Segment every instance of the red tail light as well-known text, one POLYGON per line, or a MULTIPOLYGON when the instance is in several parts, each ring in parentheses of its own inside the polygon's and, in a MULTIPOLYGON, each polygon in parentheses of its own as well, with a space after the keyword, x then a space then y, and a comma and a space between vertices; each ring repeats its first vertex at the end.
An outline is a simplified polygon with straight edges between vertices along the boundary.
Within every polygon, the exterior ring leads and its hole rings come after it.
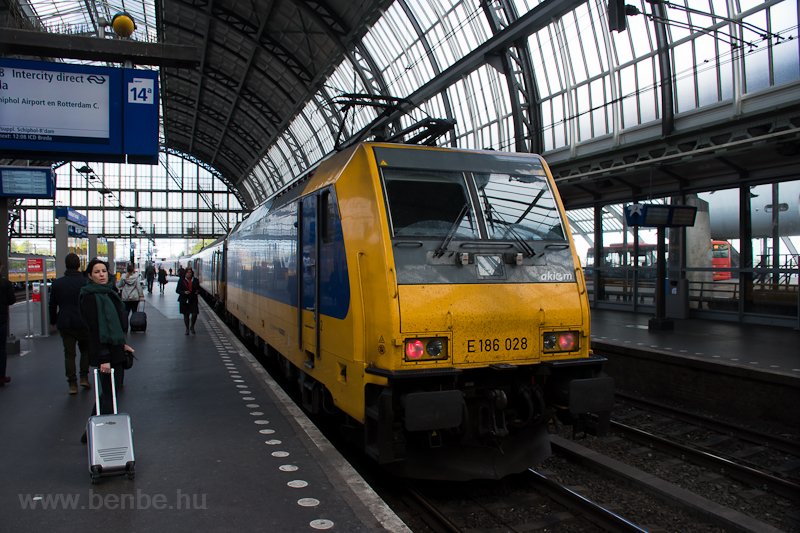
POLYGON ((579 350, 579 333, 576 331, 563 331, 561 332, 547 332, 543 334, 543 344, 542 344, 544 352, 569 352, 579 350))
POLYGON ((562 351, 574 351, 577 347, 577 338, 573 332, 568 332, 559 335, 558 339, 558 343, 559 347, 562 351))
POLYGON ((422 359, 425 351, 425 347, 421 340, 416 339, 418 340, 408 341, 405 346, 405 352, 407 360, 417 360, 422 359))

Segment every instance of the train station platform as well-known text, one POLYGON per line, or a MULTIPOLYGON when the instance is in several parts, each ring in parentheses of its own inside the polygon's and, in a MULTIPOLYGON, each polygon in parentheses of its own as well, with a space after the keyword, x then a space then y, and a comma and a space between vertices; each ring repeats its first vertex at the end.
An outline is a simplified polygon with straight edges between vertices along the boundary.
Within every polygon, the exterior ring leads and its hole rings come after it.
POLYGON ((0 390, 0 419, 2 442, 0 461, 0 531, 73 531, 83 533, 91 528, 112 531, 408 531, 407 527, 364 482, 273 381, 217 317, 202 302, 196 335, 186 336, 174 291, 176 278, 171 278, 163 296, 157 290, 146 296, 147 332, 128 334, 138 360, 126 374, 124 388, 118 395, 121 411, 132 415, 137 476, 132 481, 123 476, 104 478, 92 486, 88 471, 86 446, 79 441, 94 402, 94 390, 82 390, 70 396, 64 373, 62 341, 57 333, 27 338, 26 302, 11 307, 11 332, 21 340, 20 355, 9 355, 8 374, 13 380, 0 390))
POLYGON ((652 331, 648 329, 649 314, 593 309, 591 336, 593 352, 608 357, 606 370, 615 380, 617 389, 637 392, 644 396, 661 398, 744 419, 765 420, 800 428, 800 423, 790 406, 800 404, 800 331, 791 328, 694 319, 675 319, 672 331, 652 331))
POLYGON ((800 378, 800 331, 791 328, 694 319, 675 319, 673 331, 649 331, 648 324, 651 314, 591 309, 593 345, 613 344, 635 348, 645 351, 659 351, 679 357, 695 358, 723 365, 800 378))

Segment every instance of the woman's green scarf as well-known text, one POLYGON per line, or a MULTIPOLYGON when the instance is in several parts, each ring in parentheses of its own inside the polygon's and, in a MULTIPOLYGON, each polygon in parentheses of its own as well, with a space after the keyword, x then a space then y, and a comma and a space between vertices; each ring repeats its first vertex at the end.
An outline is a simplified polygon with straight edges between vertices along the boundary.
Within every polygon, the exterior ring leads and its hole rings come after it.
POLYGON ((98 319, 99 337, 101 343, 113 345, 123 345, 125 342, 125 336, 121 326, 116 305, 114 300, 121 301, 116 291, 109 286, 90 282, 81 288, 81 297, 88 295, 94 295, 96 303, 98 319))

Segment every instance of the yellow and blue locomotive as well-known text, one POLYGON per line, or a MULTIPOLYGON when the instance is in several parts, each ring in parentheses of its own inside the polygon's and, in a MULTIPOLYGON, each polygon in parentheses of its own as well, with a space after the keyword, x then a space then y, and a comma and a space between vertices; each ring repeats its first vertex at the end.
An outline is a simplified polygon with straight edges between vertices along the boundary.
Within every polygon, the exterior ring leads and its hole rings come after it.
POLYGON ((579 417, 610 412, 614 382, 601 374, 602 358, 592 356, 589 347, 589 309, 585 284, 560 201, 547 165, 536 155, 364 142, 336 153, 256 209, 214 251, 216 269, 224 268, 224 276, 208 271, 225 290, 224 307, 242 331, 256 339, 298 385, 303 404, 311 412, 326 410, 345 414, 345 424, 358 429, 367 455, 403 476, 438 479, 499 478, 537 464, 550 453, 547 425, 555 414, 579 417))

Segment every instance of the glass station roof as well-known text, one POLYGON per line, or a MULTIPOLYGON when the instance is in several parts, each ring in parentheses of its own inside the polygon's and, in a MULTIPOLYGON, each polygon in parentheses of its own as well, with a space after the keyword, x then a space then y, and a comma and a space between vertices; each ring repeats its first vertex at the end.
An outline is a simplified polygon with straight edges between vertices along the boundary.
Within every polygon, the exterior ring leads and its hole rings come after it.
MULTIPOLYGON (((245 81, 238 82, 239 92, 216 101, 230 104, 213 157, 194 154, 246 192, 252 208, 332 150, 340 128, 347 138, 368 124, 378 115, 375 107, 361 106, 344 115, 338 100, 345 94, 378 92, 394 98, 415 98, 416 107, 398 122, 403 127, 425 117, 454 119, 455 131, 436 142, 460 147, 536 151, 559 160, 588 149, 592 142, 635 133, 662 121, 661 71, 657 29, 662 28, 670 51, 675 112, 686 117, 731 101, 740 106, 749 96, 794 85, 800 80, 800 54, 798 46, 798 5, 796 0, 678 0, 660 3, 660 12, 649 0, 628 0, 625 31, 611 30, 607 0, 522 0, 478 2, 474 0, 394 0, 360 38, 355 38, 355 52, 343 52, 320 82, 309 83, 303 101, 281 124, 281 129, 248 143, 242 140, 254 130, 239 126, 236 112, 248 113, 243 101, 245 81), (226 147, 258 147, 244 169, 221 160, 226 147), (503 33, 523 27, 520 40, 493 45, 503 33)), ((19 0, 25 11, 51 31, 97 33, 98 17, 108 20, 119 11, 128 11, 138 23, 133 39, 157 41, 154 4, 146 0, 65 1, 61 0, 19 0)), ((222 44, 235 62, 248 69, 239 80, 250 80, 260 58, 255 53, 247 63, 236 56, 238 34, 231 32, 222 44)), ((281 9, 284 3, 254 0, 249 4, 221 0, 213 4, 215 9, 281 9)), ((349 1, 329 0, 331 11, 348 9, 349 1)), ((277 92, 264 89, 258 98, 275 98, 277 92)), ((286 108, 283 102, 275 101, 272 109, 286 108)), ((221 80, 236 89, 235 79, 221 80)), ((176 4, 175 0, 163 0, 164 7, 176 4)), ((203 107, 194 103, 194 114, 203 107)))
POLYGON ((90 0, 83 1, 69 0, 19 0, 20 5, 32 21, 38 21, 39 25, 48 31, 56 33, 98 35, 99 19, 110 22, 116 13, 125 12, 131 15, 137 26, 132 38, 140 41, 157 42, 156 22, 154 2, 146 0, 105 0, 94 2, 90 0))

